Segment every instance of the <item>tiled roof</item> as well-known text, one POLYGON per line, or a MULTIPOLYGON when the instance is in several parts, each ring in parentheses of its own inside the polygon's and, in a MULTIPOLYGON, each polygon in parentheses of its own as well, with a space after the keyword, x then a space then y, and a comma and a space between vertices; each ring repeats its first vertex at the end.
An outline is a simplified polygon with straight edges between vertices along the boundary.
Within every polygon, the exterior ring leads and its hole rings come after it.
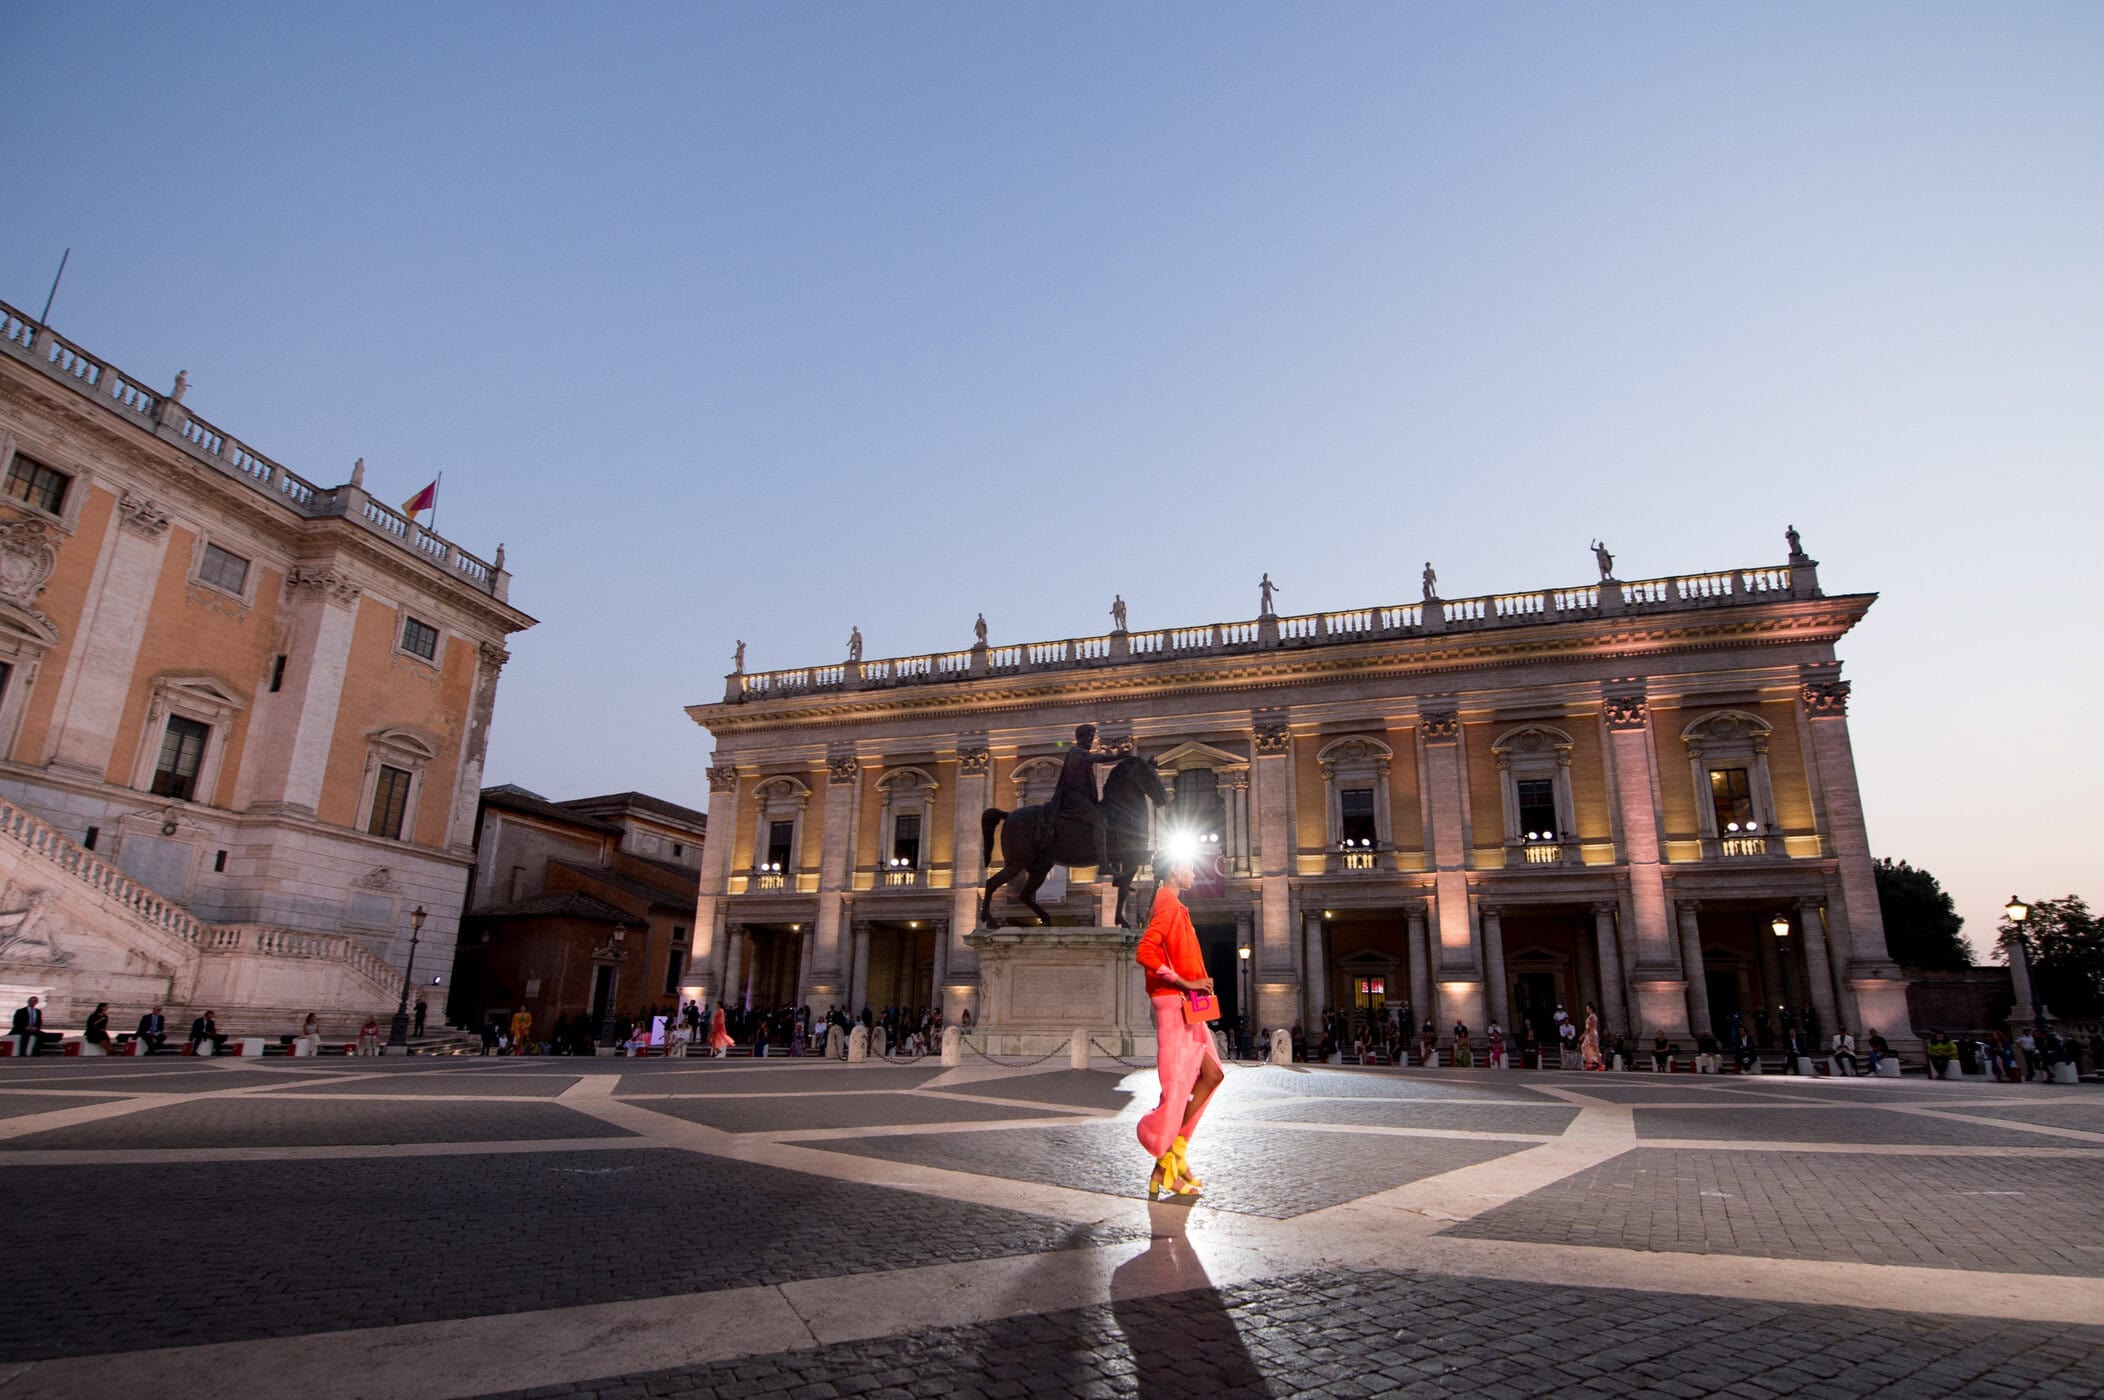
POLYGON ((619 833, 622 828, 561 804, 553 803, 525 789, 507 784, 482 790, 481 799, 486 806, 494 806, 538 816, 597 833, 619 833))
POLYGON ((656 815, 696 826, 706 826, 706 813, 640 792, 631 791, 569 800, 559 805, 575 809, 602 812, 612 810, 632 810, 656 815))
POLYGON ((643 880, 617 872, 552 857, 549 863, 581 874, 590 879, 666 908, 693 911, 698 890, 698 879, 691 878, 686 881, 684 891, 657 886, 643 880))
POLYGON ((634 924, 637 916, 584 893, 572 891, 562 893, 541 895, 479 911, 471 911, 466 917, 473 919, 499 919, 549 917, 565 917, 612 924, 634 924))

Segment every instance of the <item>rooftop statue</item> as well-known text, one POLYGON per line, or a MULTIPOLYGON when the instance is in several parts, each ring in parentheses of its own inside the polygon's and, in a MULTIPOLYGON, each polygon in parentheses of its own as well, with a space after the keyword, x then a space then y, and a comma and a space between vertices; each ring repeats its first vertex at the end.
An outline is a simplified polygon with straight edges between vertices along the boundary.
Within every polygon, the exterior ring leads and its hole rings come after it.
POLYGON ((989 807, 982 812, 983 860, 992 867, 998 831, 1000 863, 985 883, 980 912, 982 927, 1000 927, 992 902, 994 891, 1020 875, 1025 877, 1018 897, 1048 926, 1052 917, 1034 898, 1055 864, 1111 870, 1117 894, 1116 923, 1128 927, 1126 905, 1133 876, 1145 852, 1149 824, 1147 802, 1166 807, 1169 798, 1150 760, 1095 750, 1096 728, 1086 723, 1077 728, 1075 742, 1064 755, 1059 780, 1050 801, 1010 811, 989 807), (1094 768, 1104 764, 1114 764, 1100 799, 1096 795, 1094 768))
POLYGON ((988 639, 988 627, 982 611, 977 617, 974 627, 976 643, 982 646, 986 644, 988 639))
POLYGON ((1424 568, 1422 578, 1423 597, 1425 601, 1434 601, 1437 597, 1437 580, 1436 573, 1430 561, 1426 561, 1424 568))
POLYGON ((863 639, 858 626, 851 628, 851 633, 848 642, 848 662, 853 663, 858 663, 862 660, 863 644, 863 639))
POLYGON ((1127 610, 1126 605, 1121 595, 1114 595, 1114 599, 1110 612, 1114 625, 1114 632, 1125 632, 1127 628, 1127 610))
POLYGON ((1611 580, 1613 576, 1614 558, 1601 540, 1594 540, 1591 544, 1602 581, 1611 580))
POLYGON ((1273 592, 1278 591, 1277 586, 1269 579, 1268 571, 1263 574, 1260 584, 1260 617, 1270 617, 1274 615, 1273 592))
POLYGON ((741 638, 736 644, 734 655, 734 674, 743 674, 745 667, 746 642, 741 638))

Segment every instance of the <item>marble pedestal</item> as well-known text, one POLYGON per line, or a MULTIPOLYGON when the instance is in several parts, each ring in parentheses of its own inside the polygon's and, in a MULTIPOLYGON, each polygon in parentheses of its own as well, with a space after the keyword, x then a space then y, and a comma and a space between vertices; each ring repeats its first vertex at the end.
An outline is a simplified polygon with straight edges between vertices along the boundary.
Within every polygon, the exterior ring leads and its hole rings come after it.
POLYGON ((1050 1055, 1066 1045, 1078 1029, 1095 1042, 1095 1049, 1127 1058, 1154 1056, 1156 1045, 1151 1010, 1145 997, 1143 976, 1133 957, 1140 937, 1136 930, 1090 926, 978 929, 965 939, 978 955, 980 990, 979 1023, 965 1041, 982 1054, 1005 1057, 1050 1055))

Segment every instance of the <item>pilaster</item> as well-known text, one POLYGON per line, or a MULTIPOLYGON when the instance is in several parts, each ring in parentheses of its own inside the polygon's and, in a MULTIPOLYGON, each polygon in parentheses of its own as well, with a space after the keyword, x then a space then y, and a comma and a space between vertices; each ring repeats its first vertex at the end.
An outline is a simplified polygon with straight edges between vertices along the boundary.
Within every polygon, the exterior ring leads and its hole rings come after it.
MULTIPOLYGON (((238 808, 312 815, 317 813, 347 674, 362 589, 348 574, 324 562, 296 565, 284 579, 287 665, 279 692, 260 697, 235 797, 238 808)), ((492 667, 488 700, 493 708, 495 679, 492 667)), ((487 744, 487 721, 481 730, 481 742, 487 744)))
POLYGON ((1621 972, 1621 955, 1617 944, 1616 917, 1617 905, 1605 901, 1592 904, 1597 961, 1602 987, 1602 1014, 1607 1030, 1626 1030, 1632 1025, 1621 972))
POLYGON ((1508 993, 1502 933, 1502 908, 1496 905, 1482 905, 1479 909, 1486 975, 1489 1019, 1502 1027, 1506 1027, 1509 1019, 1508 993))
POLYGON ((64 670, 45 759, 51 766, 106 781, 126 703, 129 695, 156 586, 165 559, 169 516, 155 501, 123 491, 107 536, 89 602, 82 612, 76 658, 64 670))
POLYGON ((1259 710, 1252 714, 1252 781, 1259 851, 1256 866, 1259 876, 1259 918, 1256 928, 1253 979, 1260 983, 1255 1010, 1263 1025, 1291 1024, 1299 997, 1296 982, 1290 879, 1295 848, 1290 730, 1282 710, 1259 710))
POLYGON ((1667 906, 1648 703, 1640 685, 1625 682, 1612 685, 1603 696, 1603 721, 1607 730, 1609 762, 1613 775, 1633 925, 1629 931, 1635 967, 1631 998, 1641 1023, 1633 1028, 1641 1037, 1689 1035, 1686 990, 1667 906))
POLYGON ((1714 1033, 1707 993, 1705 969, 1699 921, 1700 901, 1680 900, 1677 908, 1682 960, 1688 991, 1690 1030, 1695 1035, 1714 1033))

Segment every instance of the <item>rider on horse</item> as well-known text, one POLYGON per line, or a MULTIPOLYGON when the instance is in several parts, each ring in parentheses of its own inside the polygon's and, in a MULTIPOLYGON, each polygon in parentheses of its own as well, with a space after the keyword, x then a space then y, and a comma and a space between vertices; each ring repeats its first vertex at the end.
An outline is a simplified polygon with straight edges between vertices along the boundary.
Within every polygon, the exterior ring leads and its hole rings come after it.
POLYGON ((1124 755, 1095 751, 1096 727, 1085 723, 1076 728, 1074 745, 1064 756, 1055 791, 1047 806, 1049 820, 1057 826, 1081 826, 1087 830, 1098 869, 1109 865, 1106 843, 1106 826, 1100 809, 1093 770, 1096 765, 1116 764, 1124 755))

